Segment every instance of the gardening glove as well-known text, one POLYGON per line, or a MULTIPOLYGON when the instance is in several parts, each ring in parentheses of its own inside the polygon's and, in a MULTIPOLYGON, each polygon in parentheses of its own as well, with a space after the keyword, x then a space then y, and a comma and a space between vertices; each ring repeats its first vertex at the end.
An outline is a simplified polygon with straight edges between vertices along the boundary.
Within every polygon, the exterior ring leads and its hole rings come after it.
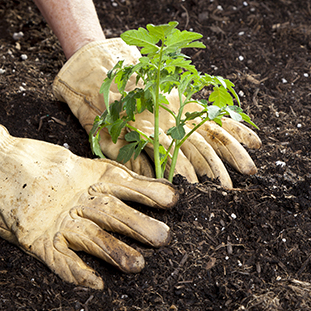
MULTIPOLYGON (((89 134, 92 127, 95 117, 102 114, 105 109, 105 105, 103 97, 99 92, 100 87, 108 72, 120 60, 124 59, 126 64, 135 64, 141 55, 137 48, 126 44, 119 38, 90 43, 82 48, 71 57, 58 74, 53 84, 53 89, 56 99, 67 102, 72 111, 89 134)), ((224 187, 232 188, 232 182, 222 160, 231 164, 240 172, 244 174, 254 174, 257 170, 255 165, 241 143, 249 147, 259 147, 261 143, 257 135, 245 126, 233 121, 225 121, 223 128, 211 122, 207 122, 205 126, 195 133, 183 147, 179 154, 175 172, 185 176, 189 182, 197 182, 197 176, 206 175, 211 178, 218 178, 224 187)), ((102 129, 100 144, 103 153, 108 157, 115 160, 121 147, 128 143, 124 140, 125 130, 121 133, 116 145, 113 143, 106 129, 102 129)), ((137 173, 152 177, 153 171, 146 157, 142 154, 136 160, 132 159, 124 165, 137 173)), ((149 111, 145 111, 141 114, 136 115, 135 127, 141 130, 149 130, 153 134, 153 116, 149 111)), ((161 122, 162 132, 160 136, 160 142, 165 147, 169 146, 170 138, 165 133, 172 123, 172 117, 168 117, 161 122)), ((113 84, 110 90, 110 103, 120 98, 117 86, 113 84)), ((132 90, 135 86, 135 77, 132 76, 127 86, 126 92, 132 90)), ((148 145, 145 149, 151 158, 153 157, 152 147, 148 145)), ((174 92, 170 97, 174 104, 178 98, 174 92)))
MULTIPOLYGON (((213 121, 206 122, 193 133, 189 137, 181 146, 181 151, 178 157, 177 163, 182 163, 184 167, 177 166, 176 173, 182 172, 189 180, 195 180, 196 176, 191 170, 192 168, 198 176, 206 175, 213 179, 218 178, 224 188, 232 188, 232 183, 229 175, 222 161, 223 160, 227 162, 240 173, 250 175, 255 174, 257 169, 253 161, 247 152, 241 144, 242 143, 249 148, 256 149, 260 148, 261 142, 257 134, 241 123, 226 117, 222 118, 222 128, 213 121)), ((167 149, 170 145, 172 140, 169 135, 165 135, 170 128, 176 125, 175 120, 169 112, 164 109, 160 109, 159 113, 160 127, 159 142, 167 149)), ((153 114, 146 110, 136 116, 136 121, 130 123, 148 136, 153 135, 153 114)), ((179 98, 177 89, 173 89, 170 94, 166 95, 170 105, 170 109, 177 115, 179 107, 179 98)), ((199 104, 191 103, 186 105, 183 112, 183 117, 188 112, 201 111, 203 108, 199 104)), ((193 127, 202 120, 198 118, 186 123, 184 127, 186 133, 190 132, 193 127)), ((153 156, 153 144, 148 144, 145 149, 151 158, 153 156)), ((166 169, 169 170, 170 164, 166 169)))
POLYGON ((133 201, 150 206, 164 209, 172 207, 178 200, 177 192, 167 180, 157 180, 135 174, 124 166, 110 160, 102 159, 95 160, 79 157, 62 147, 48 143, 30 139, 12 137, 4 127, 0 124, 0 237, 18 245, 22 250, 43 262, 65 281, 97 289, 103 289, 103 280, 78 257, 74 251, 85 251, 102 259, 127 273, 138 273, 144 266, 144 259, 140 253, 106 232, 105 230, 123 234, 154 247, 165 245, 169 242, 170 234, 168 226, 127 206, 122 200, 133 201))

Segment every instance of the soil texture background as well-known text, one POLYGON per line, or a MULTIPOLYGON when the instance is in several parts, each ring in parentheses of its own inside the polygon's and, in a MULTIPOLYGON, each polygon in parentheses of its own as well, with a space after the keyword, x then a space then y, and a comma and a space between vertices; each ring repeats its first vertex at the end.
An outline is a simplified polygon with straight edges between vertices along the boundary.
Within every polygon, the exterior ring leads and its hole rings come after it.
MULTIPOLYGON (((169 225, 173 236, 169 246, 158 249, 149 248, 124 237, 119 237, 143 253, 147 266, 141 273, 128 275, 120 272, 99 259, 81 252, 80 257, 101 275, 105 283, 105 290, 97 291, 65 283, 44 265, 6 241, 0 239, 0 310, 113 310, 117 311, 156 310, 160 311, 249 310, 311 310, 311 83, 311 1, 289 0, 244 1, 240 0, 143 0, 94 0, 100 20, 107 38, 119 36, 124 31, 151 23, 158 24, 178 20, 180 30, 187 29, 202 33, 207 49, 187 51, 199 71, 222 76, 234 82, 242 100, 242 108, 260 128, 257 132, 264 144, 260 150, 248 150, 258 168, 256 176, 243 176, 227 166, 235 187, 229 191, 208 180, 189 185, 180 175, 174 181, 182 194, 178 206, 168 211, 152 210, 142 206, 136 207, 169 225)), ((65 103, 54 100, 51 87, 53 80, 66 61, 56 37, 31 1, 0 0, 0 121, 14 136, 38 139, 61 145, 68 144, 71 151, 79 156, 92 157, 86 133, 65 103)))

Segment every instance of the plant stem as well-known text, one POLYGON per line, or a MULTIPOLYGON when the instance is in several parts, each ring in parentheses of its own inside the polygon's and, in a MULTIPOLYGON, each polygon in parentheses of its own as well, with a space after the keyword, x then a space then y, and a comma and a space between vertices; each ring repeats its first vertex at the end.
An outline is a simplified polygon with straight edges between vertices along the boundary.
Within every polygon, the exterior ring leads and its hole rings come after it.
POLYGON ((176 165, 177 161, 178 153, 181 146, 189 137, 189 136, 207 121, 210 120, 207 116, 205 119, 204 119, 192 129, 184 136, 182 140, 179 140, 178 143, 176 139, 175 142, 175 146, 170 169, 168 179, 171 183, 172 182, 176 165))
POLYGON ((159 56, 159 64, 157 70, 156 84, 156 88, 154 110, 154 159, 156 178, 163 178, 163 171, 161 166, 159 150, 159 109, 160 105, 159 102, 160 82, 161 64, 162 60, 163 42, 162 44, 159 56))
POLYGON ((180 150, 180 146, 181 145, 177 144, 177 140, 174 140, 174 150, 172 158, 171 166, 169 172, 168 180, 171 182, 172 182, 176 165, 178 156, 179 148, 180 150))

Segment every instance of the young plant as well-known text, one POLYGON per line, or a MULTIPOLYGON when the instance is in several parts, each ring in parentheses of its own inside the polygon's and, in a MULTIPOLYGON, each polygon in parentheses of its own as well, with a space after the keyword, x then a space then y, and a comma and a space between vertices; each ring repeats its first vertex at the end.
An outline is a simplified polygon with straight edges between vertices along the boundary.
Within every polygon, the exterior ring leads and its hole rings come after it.
POLYGON ((128 133, 124 136, 128 144, 120 149, 117 161, 125 163, 132 157, 136 158, 148 143, 153 145, 156 177, 163 178, 166 165, 169 158, 171 158, 171 164, 168 179, 172 181, 179 149, 186 139, 204 123, 209 120, 213 120, 220 125, 222 116, 227 115, 237 121, 243 120, 255 126, 247 115, 243 113, 238 96, 233 88, 235 84, 219 76, 212 76, 198 72, 187 56, 180 52, 184 48, 205 48, 204 44, 198 41, 203 36, 199 33, 176 30, 178 22, 170 22, 166 24, 157 26, 149 24, 144 28, 124 32, 121 37, 125 43, 139 47, 142 56, 137 64, 125 65, 122 59, 109 71, 100 89, 106 105, 106 110, 102 115, 95 118, 93 127, 89 135, 92 151, 97 155, 104 158, 99 145, 101 128, 107 127, 113 142, 116 142, 123 128, 128 128, 128 133), (171 137, 172 142, 167 150, 159 143, 159 109, 167 110, 175 121, 175 125, 165 133, 171 137), (135 120, 135 116, 146 109, 154 114, 154 132, 152 136, 148 135, 129 123, 135 120), (174 88, 177 89, 179 100, 179 109, 177 113, 173 112, 166 97, 174 88), (113 82, 116 83, 121 96, 120 100, 116 101, 109 105, 109 90, 113 82), (208 99, 197 100, 192 97, 208 85, 213 87, 208 99), (201 110, 183 114, 184 107, 188 104, 194 102, 202 106, 201 110), (130 91, 125 91, 128 80, 135 74, 136 76, 136 88, 130 91), (191 131, 186 134, 184 127, 186 122, 197 119, 191 131), (234 105, 234 98, 238 105, 234 105))

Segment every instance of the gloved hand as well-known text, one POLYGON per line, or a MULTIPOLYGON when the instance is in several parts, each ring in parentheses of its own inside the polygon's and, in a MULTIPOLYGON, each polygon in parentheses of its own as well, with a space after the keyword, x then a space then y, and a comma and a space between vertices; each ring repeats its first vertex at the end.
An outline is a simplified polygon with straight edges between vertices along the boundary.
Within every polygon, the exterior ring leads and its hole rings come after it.
MULTIPOLYGON (((95 117, 102 114, 105 109, 103 96, 99 92, 100 87, 108 72, 118 61, 124 59, 126 64, 135 64, 141 56, 137 48, 126 44, 119 38, 97 42, 92 42, 82 48, 71 57, 58 74, 53 85, 53 89, 56 99, 67 102, 72 111, 89 134, 95 117)), ((197 175, 206 175, 212 178, 218 177, 224 187, 231 188, 232 184, 230 177, 222 161, 226 161, 243 174, 254 174, 257 170, 252 160, 240 143, 252 148, 259 148, 262 142, 254 132, 240 123, 230 120, 225 120, 223 128, 212 122, 208 122, 187 141, 180 152, 176 167, 176 173, 180 173, 187 178, 189 182, 197 182, 197 175)), ((126 132, 122 132, 117 144, 113 144, 107 130, 102 129, 100 145, 104 154, 108 157, 115 160, 121 147, 128 142, 123 138, 126 132)), ((135 160, 131 159, 126 166, 137 173, 147 176, 153 176, 153 171, 146 157, 142 154, 135 160)), ((153 132, 153 116, 148 110, 136 116, 135 127, 139 129, 153 132)), ((166 147, 171 138, 164 134, 173 120, 170 116, 163 118, 161 125, 162 133, 159 141, 166 147)), ((112 102, 121 97, 115 84, 110 91, 110 101, 112 102)), ((127 86, 127 92, 135 87, 135 78, 133 75, 127 86)), ((177 103, 178 97, 173 94, 169 98, 170 103, 177 103)), ((144 148, 152 159, 153 153, 152 149, 144 148)), ((193 110, 198 108, 192 105, 193 110)), ((162 111, 163 116, 167 113, 162 111)))
POLYGON ((170 237, 168 226, 127 206, 122 200, 138 202, 149 206, 161 208, 170 208, 178 201, 178 194, 172 185, 166 180, 157 180, 137 175, 122 165, 109 160, 95 160, 78 157, 65 148, 45 142, 10 136, 6 128, 0 125, 0 236, 17 245, 27 253, 42 261, 65 281, 98 289, 102 289, 104 285, 102 279, 76 255, 75 251, 85 251, 98 257, 126 272, 139 272, 144 266, 144 258, 140 253, 103 230, 124 234, 151 246, 157 247, 168 244, 170 237))

